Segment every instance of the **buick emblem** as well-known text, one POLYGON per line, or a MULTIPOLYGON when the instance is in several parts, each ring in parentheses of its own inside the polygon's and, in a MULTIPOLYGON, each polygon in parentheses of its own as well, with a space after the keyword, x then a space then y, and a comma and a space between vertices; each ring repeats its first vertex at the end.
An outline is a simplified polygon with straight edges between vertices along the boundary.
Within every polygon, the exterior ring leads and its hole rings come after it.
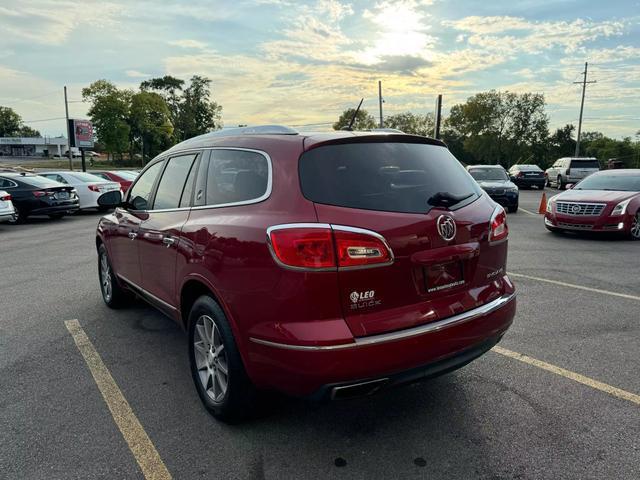
POLYGON ((439 234, 443 240, 448 241, 452 240, 456 234, 456 226, 455 222, 453 218, 447 215, 440 215, 437 220, 437 229, 439 234))
POLYGON ((359 293, 355 291, 350 294, 350 298, 353 303, 357 303, 359 299, 359 293))

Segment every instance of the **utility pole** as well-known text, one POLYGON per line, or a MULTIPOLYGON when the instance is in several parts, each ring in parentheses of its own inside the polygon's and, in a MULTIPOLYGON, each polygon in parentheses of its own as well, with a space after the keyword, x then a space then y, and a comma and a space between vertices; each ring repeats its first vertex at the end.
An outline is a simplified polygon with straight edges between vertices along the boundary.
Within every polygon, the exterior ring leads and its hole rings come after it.
POLYGON ((383 108, 382 104, 383 104, 382 92, 381 81, 378 82, 379 92, 379 128, 384 128, 383 113, 383 108))
POLYGON ((587 81, 588 67, 588 62, 585 62, 585 68, 583 74, 583 80, 580 82, 572 82, 575 84, 582 84, 582 94, 579 121, 577 137, 575 153, 574 157, 578 157, 580 152, 581 127, 583 115, 584 100, 585 98, 586 85, 589 84, 596 83, 596 81, 587 81))
POLYGON ((71 148, 71 134, 72 134, 70 125, 69 120, 68 106, 67 95, 67 88, 65 84, 64 89, 65 113, 66 119, 68 139, 67 140, 68 148, 69 166, 69 170, 73 170, 72 157, 73 159, 71 148))
POLYGON ((439 94, 436 100, 434 128, 434 138, 439 140, 440 136, 441 118, 442 98, 442 94, 439 94))

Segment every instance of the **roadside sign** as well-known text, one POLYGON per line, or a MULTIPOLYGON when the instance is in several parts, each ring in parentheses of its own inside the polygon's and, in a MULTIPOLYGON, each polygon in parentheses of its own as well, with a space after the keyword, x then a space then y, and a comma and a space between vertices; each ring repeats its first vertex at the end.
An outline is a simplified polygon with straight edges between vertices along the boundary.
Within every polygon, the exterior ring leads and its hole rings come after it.
POLYGON ((71 133, 71 138, 69 139, 70 147, 87 148, 91 148, 94 146, 93 127, 91 122, 87 120, 73 119, 69 119, 69 130, 71 133))

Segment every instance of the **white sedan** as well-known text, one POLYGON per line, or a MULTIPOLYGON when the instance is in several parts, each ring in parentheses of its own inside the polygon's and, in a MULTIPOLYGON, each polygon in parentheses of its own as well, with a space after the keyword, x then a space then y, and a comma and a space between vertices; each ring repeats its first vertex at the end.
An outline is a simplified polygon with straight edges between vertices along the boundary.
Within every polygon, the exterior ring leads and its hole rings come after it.
POLYGON ((122 190, 118 182, 107 181, 97 176, 85 172, 73 171, 56 171, 52 172, 39 173, 40 175, 59 182, 65 184, 72 186, 76 189, 80 204, 80 209, 95 208, 100 208, 97 203, 98 198, 105 193, 114 190, 122 190))
POLYGON ((11 195, 7 192, 0 189, 0 223, 10 221, 14 219, 15 211, 13 204, 11 200, 11 195))

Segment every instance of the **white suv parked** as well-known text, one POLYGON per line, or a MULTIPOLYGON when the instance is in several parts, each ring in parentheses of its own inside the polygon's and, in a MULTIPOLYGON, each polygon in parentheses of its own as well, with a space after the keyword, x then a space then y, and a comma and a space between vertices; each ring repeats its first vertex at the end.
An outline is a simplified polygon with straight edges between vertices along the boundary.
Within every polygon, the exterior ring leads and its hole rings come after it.
POLYGON ((586 177, 600 170, 600 166, 598 160, 593 157, 565 157, 557 160, 551 167, 546 170, 547 180, 549 186, 554 186, 560 190, 564 190, 567 184, 574 184, 586 177))

